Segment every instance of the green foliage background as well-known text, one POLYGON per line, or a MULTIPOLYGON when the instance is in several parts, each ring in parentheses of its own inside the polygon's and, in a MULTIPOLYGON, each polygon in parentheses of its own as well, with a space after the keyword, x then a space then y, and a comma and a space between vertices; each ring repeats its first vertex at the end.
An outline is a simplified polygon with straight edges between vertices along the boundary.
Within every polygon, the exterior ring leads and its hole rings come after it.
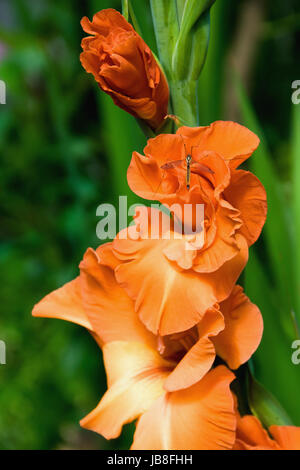
MULTIPOLYGON (((89 334, 79 327, 55 320, 31 319, 31 308, 43 296, 75 276, 80 259, 88 246, 96 247, 96 207, 103 202, 116 202, 119 195, 128 194, 130 202, 136 202, 127 185, 126 172, 132 150, 142 150, 145 140, 134 119, 112 105, 111 99, 99 91, 91 76, 87 75, 79 63, 80 42, 83 35, 79 23, 81 17, 108 7, 120 8, 120 0, 0 0, 0 78, 7 83, 7 105, 0 105, 0 151, 1 159, 0 188, 1 198, 0 251, 1 283, 0 339, 7 343, 7 365, 0 365, 0 449, 107 448, 129 448, 133 426, 128 426, 119 440, 110 442, 79 428, 78 421, 96 405, 106 386, 100 351, 89 334)), ((205 125, 216 119, 237 119, 259 134, 264 141, 249 165, 266 186, 269 199, 269 219, 261 240, 250 254, 250 261, 244 277, 246 292, 261 308, 265 322, 264 338, 253 362, 256 377, 270 389, 290 414, 296 424, 300 426, 300 367, 291 364, 291 343, 299 334, 295 325, 300 319, 300 249, 299 244, 300 222, 300 141, 300 105, 291 105, 291 83, 300 77, 299 59, 300 17, 298 0, 217 0, 212 10, 212 35, 208 58, 199 85, 200 124, 205 125), (259 32, 251 38, 256 25, 252 22, 251 7, 260 15, 259 32), (243 52, 250 55, 245 58, 250 70, 243 70, 243 52), (229 58, 236 54, 240 59, 234 68, 229 58)), ((132 0, 147 43, 155 50, 155 42, 148 0, 132 0)))

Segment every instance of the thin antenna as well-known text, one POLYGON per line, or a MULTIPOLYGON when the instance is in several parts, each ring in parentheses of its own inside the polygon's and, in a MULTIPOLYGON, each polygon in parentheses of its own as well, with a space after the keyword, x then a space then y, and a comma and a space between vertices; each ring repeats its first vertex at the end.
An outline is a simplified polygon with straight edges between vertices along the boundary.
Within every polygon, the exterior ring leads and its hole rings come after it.
POLYGON ((181 137, 184 147, 185 151, 185 159, 187 155, 188 154, 187 151, 185 141, 182 135, 181 134, 177 134, 181 137))

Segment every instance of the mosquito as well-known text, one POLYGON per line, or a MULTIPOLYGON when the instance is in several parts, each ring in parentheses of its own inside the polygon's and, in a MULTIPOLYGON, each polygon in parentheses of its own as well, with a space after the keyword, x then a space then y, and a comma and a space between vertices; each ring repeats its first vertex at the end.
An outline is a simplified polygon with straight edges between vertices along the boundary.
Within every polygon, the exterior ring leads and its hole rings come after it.
POLYGON ((186 187, 188 191, 190 190, 191 174, 192 173, 200 174, 198 173, 201 172, 212 174, 215 174, 213 173, 215 172, 205 165, 195 161, 192 157, 192 152, 193 147, 192 146, 191 153, 191 154, 187 153, 185 159, 170 161, 161 166, 161 169, 165 170, 169 170, 178 167, 182 167, 185 163, 186 167, 186 187), (197 169, 197 171, 193 171, 193 169, 197 169))

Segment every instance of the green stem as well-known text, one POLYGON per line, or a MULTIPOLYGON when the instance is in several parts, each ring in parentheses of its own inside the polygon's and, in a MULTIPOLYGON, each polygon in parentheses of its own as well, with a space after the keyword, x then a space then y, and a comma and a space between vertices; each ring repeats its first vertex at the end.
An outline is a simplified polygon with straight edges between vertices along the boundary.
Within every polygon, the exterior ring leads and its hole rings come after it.
POLYGON ((128 0, 122 0, 122 14, 128 22, 129 16, 129 11, 128 0))
POLYGON ((172 105, 173 113, 178 117, 180 122, 184 125, 191 126, 198 126, 198 119, 197 92, 197 81, 188 81, 171 80, 169 83, 172 99, 172 105))
POLYGON ((186 1, 187 0, 176 0, 177 6, 177 10, 179 25, 180 23, 182 18, 185 5, 186 1))
POLYGON ((167 0, 163 2, 160 0, 150 0, 156 39, 160 59, 168 80, 170 89, 172 111, 179 119, 183 123, 190 126, 196 126, 198 122, 197 115, 197 90, 196 81, 188 79, 179 80, 175 75, 172 68, 172 57, 176 42, 179 35, 179 28, 176 5, 173 0, 167 0))
POLYGON ((172 73, 172 56, 175 44, 179 34, 179 28, 176 5, 174 0, 150 0, 151 9, 155 33, 159 57, 165 72, 168 80, 170 80, 172 73))
POLYGON ((300 321, 300 248, 299 244, 300 230, 300 191, 299 187, 300 169, 300 160, 299 156, 300 148, 300 137, 299 133, 300 123, 300 104, 292 104, 292 137, 291 141, 292 171, 292 196, 293 224, 294 228, 293 239, 293 249, 294 253, 293 260, 294 299, 295 311, 295 317, 299 323, 300 321))

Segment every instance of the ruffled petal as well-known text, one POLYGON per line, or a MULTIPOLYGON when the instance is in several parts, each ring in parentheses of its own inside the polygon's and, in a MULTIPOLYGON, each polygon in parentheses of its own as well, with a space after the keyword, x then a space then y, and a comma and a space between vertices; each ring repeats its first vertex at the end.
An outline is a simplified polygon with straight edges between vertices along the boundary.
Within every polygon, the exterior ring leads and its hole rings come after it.
POLYGON ((254 416, 248 415, 241 417, 237 414, 237 423, 236 440, 233 450, 278 450, 279 446, 270 438, 266 430, 262 426, 259 420, 254 416))
POLYGON ((220 450, 231 449, 234 444, 236 420, 234 410, 233 397, 229 386, 234 377, 232 373, 222 365, 210 372, 198 383, 187 389, 165 394, 156 400, 149 410, 139 418, 132 447, 133 450, 220 450))
POLYGON ((283 450, 300 450, 300 427, 292 426, 278 426, 274 425, 269 428, 269 430, 272 436, 278 444, 283 450))
POLYGON ((193 128, 187 127, 182 127, 178 129, 177 133, 189 138, 189 147, 195 146, 199 152, 204 151, 212 151, 217 153, 223 157, 229 164, 232 169, 236 168, 238 166, 244 161, 251 156, 254 151, 258 147, 260 140, 255 134, 245 127, 234 122, 228 121, 217 121, 206 127, 193 128))
POLYGON ((81 25, 84 31, 89 34, 94 35, 98 34, 102 36, 107 36, 113 28, 121 28, 125 30, 134 32, 132 27, 119 12, 114 9, 110 8, 97 12, 93 17, 92 23, 87 17, 83 17, 81 21, 81 25))
POLYGON ((217 309, 212 309, 211 311, 207 312, 198 326, 199 339, 194 346, 191 347, 166 380, 164 387, 169 392, 187 388, 198 382, 211 368, 216 356, 216 352, 213 344, 210 338, 216 335, 225 328, 223 316, 217 309))
POLYGON ((215 303, 222 301, 227 298, 246 263, 248 258, 248 247, 244 238, 239 235, 236 236, 236 242, 239 249, 237 255, 229 261, 225 262, 220 269, 212 273, 197 273, 192 270, 182 270, 175 264, 169 261, 165 255, 164 250, 169 247, 173 240, 141 238, 138 230, 134 227, 130 227, 130 230, 115 239, 113 246, 115 256, 120 259, 120 264, 115 271, 116 279, 135 302, 135 310, 146 327, 155 334, 166 335, 187 330, 197 324, 209 308, 213 307, 215 303))
POLYGON ((176 177, 170 173, 162 169, 163 164, 176 160, 181 160, 185 158, 183 140, 180 136, 162 134, 153 139, 149 139, 147 145, 144 150, 145 156, 134 151, 128 170, 127 175, 128 185, 133 192, 144 199, 155 200, 167 200, 169 196, 176 192, 178 185, 176 177))
POLYGON ((213 342, 216 348, 217 354, 226 361, 230 368, 236 369, 242 364, 249 360, 258 347, 262 338, 263 328, 263 320, 260 311, 256 305, 250 302, 249 298, 243 293, 243 289, 239 286, 235 286, 229 298, 220 304, 220 308, 225 320, 225 328, 219 335, 213 338, 213 342))
POLYGON ((236 242, 235 233, 241 228, 241 222, 239 217, 240 213, 226 201, 221 200, 215 217, 216 233, 213 243, 209 246, 204 246, 204 249, 199 251, 193 262, 194 270, 200 273, 208 273, 213 272, 220 268, 225 263, 237 255, 240 249, 236 242))
POLYGON ((255 175, 250 172, 239 170, 232 171, 231 183, 224 193, 225 197, 234 207, 240 211, 240 218, 243 223, 239 232, 247 239, 249 246, 253 244, 258 239, 267 216, 267 207, 266 192, 262 184, 255 175))

